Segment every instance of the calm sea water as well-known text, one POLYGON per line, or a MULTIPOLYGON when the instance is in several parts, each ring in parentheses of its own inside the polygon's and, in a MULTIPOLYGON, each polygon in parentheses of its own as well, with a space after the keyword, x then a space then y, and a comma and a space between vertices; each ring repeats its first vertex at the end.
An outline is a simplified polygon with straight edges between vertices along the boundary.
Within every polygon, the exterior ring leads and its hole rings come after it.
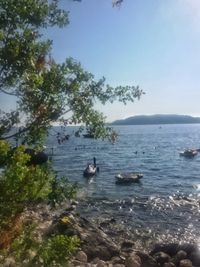
MULTIPOLYGON (((111 234, 134 239, 138 247, 141 246, 149 247, 152 243, 160 241, 171 242, 181 241, 192 242, 200 242, 200 152, 196 157, 189 159, 179 156, 179 152, 186 148, 200 148, 200 125, 169 125, 125 126, 115 127, 119 134, 119 140, 113 145, 107 142, 98 141, 91 139, 73 137, 61 145, 57 145, 55 136, 51 136, 49 140, 49 146, 54 145, 53 165, 59 176, 63 175, 68 177, 70 181, 79 183, 80 187, 79 193, 80 203, 79 212, 94 221, 100 222, 107 221, 107 231, 111 234), (128 185, 115 185, 115 175, 120 172, 126 172, 133 171, 142 172, 144 175, 140 183, 128 185), (88 179, 83 177, 83 171, 87 163, 92 161, 95 155, 100 171, 93 179, 88 179), (109 221, 112 217, 113 219, 109 229, 109 221)), ((75 128, 70 128, 71 132, 75 128)))

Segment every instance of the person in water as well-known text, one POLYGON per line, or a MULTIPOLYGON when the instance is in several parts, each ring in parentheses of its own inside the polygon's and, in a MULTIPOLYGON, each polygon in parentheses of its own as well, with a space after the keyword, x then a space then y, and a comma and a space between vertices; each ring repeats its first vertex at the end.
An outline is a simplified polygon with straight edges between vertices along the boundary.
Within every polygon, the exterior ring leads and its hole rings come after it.
POLYGON ((96 158, 94 157, 93 159, 94 167, 96 167, 96 158))

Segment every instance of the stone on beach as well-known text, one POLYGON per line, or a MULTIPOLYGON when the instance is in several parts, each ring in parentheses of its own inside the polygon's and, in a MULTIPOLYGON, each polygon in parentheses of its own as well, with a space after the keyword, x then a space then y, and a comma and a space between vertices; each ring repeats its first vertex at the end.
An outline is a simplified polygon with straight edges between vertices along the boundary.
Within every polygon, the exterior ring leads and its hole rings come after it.
POLYGON ((176 267, 176 265, 174 263, 170 262, 166 263, 164 263, 163 267, 176 267))
POLYGON ((156 262, 161 263, 159 264, 163 264, 170 261, 170 256, 164 252, 157 252, 153 257, 155 258, 156 262))
POLYGON ((188 259, 183 259, 185 260, 181 260, 179 264, 179 267, 193 267, 192 262, 188 259))
POLYGON ((139 256, 135 254, 131 254, 131 256, 126 259, 125 262, 125 267, 141 267, 141 260, 139 256))

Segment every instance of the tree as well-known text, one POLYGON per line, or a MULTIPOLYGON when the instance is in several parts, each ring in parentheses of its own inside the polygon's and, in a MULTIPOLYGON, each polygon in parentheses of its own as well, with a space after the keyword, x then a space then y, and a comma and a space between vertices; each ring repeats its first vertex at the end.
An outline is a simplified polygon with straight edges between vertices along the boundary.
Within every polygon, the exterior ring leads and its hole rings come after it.
POLYGON ((52 44, 52 40, 45 40, 42 34, 42 30, 48 27, 64 27, 69 23, 67 11, 59 8, 59 0, 1 0, 0 5, 1 14, 0 19, 1 28, 0 33, 0 93, 16 97, 17 109, 7 112, 0 110, 0 139, 7 139, 13 137, 20 137, 25 142, 35 144, 38 140, 42 140, 46 135, 53 122, 59 121, 65 125, 83 123, 88 127, 93 126, 95 138, 101 138, 109 137, 113 134, 110 129, 105 127, 105 118, 102 113, 97 112, 94 107, 95 102, 98 101, 103 104, 117 100, 126 103, 140 97, 143 92, 138 87, 130 86, 119 86, 115 88, 105 84, 105 78, 96 81, 93 75, 83 69, 80 63, 71 58, 66 59, 64 63, 60 64, 56 63, 50 56, 52 44), (23 128, 18 131, 11 135, 11 131, 17 123, 23 124, 23 128))
MULTIPOLYGON (((96 138, 107 138, 112 137, 112 131, 105 126, 105 119, 102 113, 97 112, 94 107, 96 100, 103 104, 117 100, 125 104, 140 97, 143 92, 138 87, 130 86, 123 87, 119 86, 115 88, 105 84, 105 78, 96 81, 93 75, 83 69, 80 63, 70 58, 66 59, 64 63, 58 64, 51 57, 52 40, 44 40, 42 33, 45 28, 54 26, 63 27, 69 23, 67 11, 59 8, 59 0, 0 0, 0 7, 0 93, 16 97, 17 109, 9 112, 0 110, 0 167, 4 165, 4 169, 0 176, 0 249, 9 247, 18 234, 16 226, 20 224, 20 216, 22 211, 30 205, 35 205, 37 201, 48 200, 53 204, 62 202, 66 198, 72 198, 76 192, 76 185, 66 185, 66 179, 62 178, 64 185, 57 180, 55 175, 48 166, 38 166, 30 163, 30 156, 26 154, 24 145, 14 149, 5 140, 15 137, 26 143, 35 145, 44 140, 53 122, 59 122, 65 125, 83 123, 88 127, 93 129, 93 133, 96 138), (16 132, 12 132, 13 128, 19 124, 23 126, 16 132)), ((63 253, 68 252, 67 257, 77 248, 78 240, 60 235, 46 241, 46 246, 38 245, 37 252, 41 251, 45 265, 49 266, 49 262, 63 260, 63 253)), ((20 262, 24 257, 25 253, 30 250, 33 239, 25 230, 14 244, 14 256, 18 255, 20 262)))

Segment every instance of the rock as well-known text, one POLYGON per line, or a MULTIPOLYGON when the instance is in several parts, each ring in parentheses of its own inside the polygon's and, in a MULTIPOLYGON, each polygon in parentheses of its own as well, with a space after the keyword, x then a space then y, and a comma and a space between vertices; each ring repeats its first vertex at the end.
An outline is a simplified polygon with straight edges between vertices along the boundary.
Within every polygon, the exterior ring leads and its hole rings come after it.
MULTIPOLYGON (((65 223, 61 222, 64 220, 58 220, 54 227, 53 232, 56 233, 70 235, 77 235, 81 241, 82 246, 82 250, 86 253, 89 261, 93 260, 95 257, 99 257, 101 259, 106 261, 111 259, 114 256, 118 256, 119 254, 119 247, 113 242, 111 238, 100 229, 95 226, 95 225, 91 223, 86 219, 75 214, 74 215, 72 219, 69 215, 64 217, 70 218, 70 222, 65 223)), ((63 219, 63 214, 59 217, 63 219)))
POLYGON ((181 250, 179 250, 176 255, 172 258, 172 262, 176 265, 178 265, 180 261, 187 258, 187 253, 185 251, 181 250))
POLYGON ((100 259, 97 257, 95 258, 91 261, 91 264, 95 264, 96 265, 99 261, 100 259))
POLYGON ((178 251, 181 250, 185 251, 187 254, 188 255, 194 252, 198 252, 199 250, 197 245, 195 244, 191 244, 189 243, 187 244, 188 243, 180 245, 178 247, 178 251))
POLYGON ((97 267, 106 267, 107 265, 103 260, 99 260, 96 266, 97 267))
POLYGON ((120 257, 116 256, 111 258, 111 262, 114 264, 124 264, 124 259, 123 259, 120 257))
POLYGON ((72 267, 74 266, 75 267, 90 267, 91 265, 92 264, 82 262, 77 260, 74 260, 70 263, 72 267))
POLYGON ((118 256, 119 254, 119 249, 115 243, 101 230, 97 228, 89 222, 86 220, 82 218, 78 218, 76 222, 72 227, 77 231, 78 235, 82 242, 82 248, 85 252, 87 255, 89 260, 94 259, 92 258, 98 257, 103 260, 109 260, 114 256, 118 256))
MULTIPOLYGON (((125 265, 123 264, 114 264, 113 267, 125 267, 125 265)), ((110 266, 109 265, 109 267, 110 267, 110 266)))
POLYGON ((121 251, 124 252, 132 252, 134 247, 134 242, 129 240, 125 240, 121 245, 121 251))
POLYGON ((165 263, 170 261, 170 256, 167 254, 163 252, 158 252, 152 256, 155 258, 156 262, 160 263, 161 265, 165 263))
POLYGON ((15 258, 9 257, 7 258, 6 258, 4 262, 3 267, 15 267, 16 265, 16 263, 14 259, 15 258))
POLYGON ((187 257, 187 253, 185 251, 181 250, 179 250, 175 256, 179 261, 183 259, 186 259, 187 257))
POLYGON ((83 251, 79 251, 76 255, 76 259, 84 263, 88 262, 87 261, 87 256, 83 251))
POLYGON ((125 266, 128 267, 140 267, 141 265, 141 260, 139 256, 135 254, 130 254, 132 255, 125 260, 125 266))
POLYGON ((176 265, 174 263, 170 262, 166 263, 164 263, 163 267, 176 267, 176 265))
POLYGON ((70 201, 71 205, 78 205, 80 203, 78 201, 72 200, 70 201))
POLYGON ((163 252, 171 256, 173 256, 178 252, 176 251, 181 250, 177 248, 179 247, 177 246, 180 246, 176 243, 172 243, 168 244, 155 244, 155 245, 154 249, 150 252, 150 255, 153 255, 157 253, 158 252, 163 252))
POLYGON ((114 218, 110 218, 112 219, 108 219, 103 221, 98 225, 101 227, 107 227, 111 224, 115 223, 116 221, 114 218))
POLYGON ((137 251, 136 254, 140 257, 141 261, 141 267, 159 267, 159 266, 155 259, 151 256, 146 253, 139 251, 137 251))
POLYGON ((183 259, 185 260, 181 260, 179 264, 179 267, 192 267, 193 266, 191 261, 188 259, 183 259))
POLYGON ((200 266, 200 252, 192 252, 189 257, 190 260, 192 261, 193 265, 197 267, 200 266))
POLYGON ((189 255, 193 252, 198 252, 198 246, 196 244, 192 244, 188 243, 184 244, 171 243, 169 244, 156 244, 154 248, 150 253, 150 255, 153 255, 158 252, 163 252, 171 256, 171 257, 176 255, 178 251, 184 251, 189 255))

